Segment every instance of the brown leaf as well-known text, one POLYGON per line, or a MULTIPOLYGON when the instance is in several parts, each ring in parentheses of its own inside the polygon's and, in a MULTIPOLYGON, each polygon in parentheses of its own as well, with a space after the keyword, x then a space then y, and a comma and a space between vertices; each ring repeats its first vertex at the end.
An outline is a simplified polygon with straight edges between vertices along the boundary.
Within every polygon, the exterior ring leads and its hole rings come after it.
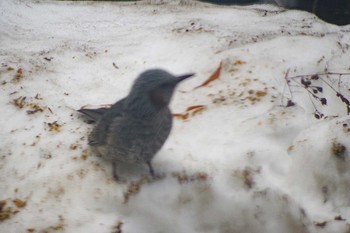
POLYGON ((18 208, 24 208, 26 206, 26 202, 21 200, 17 198, 13 200, 13 202, 16 206, 18 208))
POLYGON ((23 72, 22 68, 19 68, 17 71, 17 75, 20 76, 24 75, 23 74, 23 72))
POLYGON ((186 120, 188 118, 189 114, 188 113, 184 113, 184 114, 179 113, 177 114, 173 114, 172 113, 173 117, 178 118, 184 120, 186 120))
POLYGON ((246 63, 247 62, 245 62, 241 60, 237 60, 232 64, 237 65, 242 65, 246 63))
POLYGON ((322 221, 324 222, 317 222, 316 221, 315 226, 322 228, 324 228, 327 224, 329 222, 325 221, 322 221))
POLYGON ((0 221, 2 221, 11 217, 11 208, 6 208, 0 212, 0 221))
POLYGON ((205 105, 193 105, 195 106, 191 106, 186 109, 184 113, 179 113, 173 114, 173 117, 178 118, 184 120, 186 120, 189 116, 190 112, 192 116, 193 116, 202 111, 205 109, 205 105))
POLYGON ((259 89, 256 93, 256 96, 259 97, 263 97, 267 95, 267 92, 265 91, 259 91, 259 89))
POLYGON ((22 79, 23 75, 23 71, 22 68, 19 68, 17 71, 15 76, 12 80, 12 81, 17 83, 18 82, 22 79))
POLYGON ((0 222, 11 217, 11 207, 5 207, 6 203, 6 200, 1 200, 0 203, 0 222))
POLYGON ((25 105, 25 103, 26 97, 21 96, 13 100, 15 106, 19 108, 23 108, 25 105))
POLYGON ((195 89, 206 86, 211 82, 219 78, 223 64, 221 61, 220 64, 213 74, 204 82, 200 85, 194 88, 195 89))
POLYGON ((49 122, 50 123, 46 123, 49 129, 49 131, 54 132, 60 132, 62 125, 60 124, 56 121, 55 121, 51 123, 49 122))
POLYGON ((186 109, 186 112, 196 109, 201 108, 201 109, 204 108, 204 105, 193 105, 195 106, 191 106, 186 109))

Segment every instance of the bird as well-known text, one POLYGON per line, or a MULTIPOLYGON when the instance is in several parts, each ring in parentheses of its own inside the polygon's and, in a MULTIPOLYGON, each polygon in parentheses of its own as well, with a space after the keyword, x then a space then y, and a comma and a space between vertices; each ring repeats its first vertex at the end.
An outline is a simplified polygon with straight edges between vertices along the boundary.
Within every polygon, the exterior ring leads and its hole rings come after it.
POLYGON ((152 177, 155 175, 151 162, 152 159, 161 148, 169 136, 172 126, 172 114, 169 105, 177 85, 188 78, 196 75, 192 73, 176 76, 162 69, 150 69, 141 73, 134 82, 128 95, 115 103, 109 108, 105 107, 96 109, 88 109, 84 108, 77 110, 84 115, 87 119, 96 124, 88 137, 88 143, 96 153, 105 159, 111 162, 113 167, 113 176, 118 182, 117 166, 118 162, 133 164, 146 164, 152 177))

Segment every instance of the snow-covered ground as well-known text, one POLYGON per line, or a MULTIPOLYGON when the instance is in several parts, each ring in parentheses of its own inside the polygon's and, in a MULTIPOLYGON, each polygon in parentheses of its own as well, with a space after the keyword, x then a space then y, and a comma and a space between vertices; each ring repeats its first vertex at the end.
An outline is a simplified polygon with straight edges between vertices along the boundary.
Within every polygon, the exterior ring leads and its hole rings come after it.
POLYGON ((350 26, 340 27, 325 23, 310 13, 298 11, 288 11, 268 5, 240 7, 226 7, 193 2, 177 1, 163 4, 152 1, 134 3, 1 0, 0 5, 0 107, 0 232, 12 233, 25 232, 62 232, 137 233, 141 232, 188 233, 196 232, 225 233, 282 233, 310 232, 345 233, 350 231, 350 121, 345 104, 335 92, 342 94, 344 102, 349 96, 350 76, 324 75, 306 81, 294 76, 329 72, 350 73, 350 26), (125 183, 118 183, 113 180, 110 165, 90 152, 86 142, 92 126, 85 123, 75 110, 86 105, 110 104, 125 96, 137 75, 148 68, 163 68, 175 74, 195 72, 197 76, 179 85, 171 105, 174 113, 184 114, 189 106, 204 105, 189 112, 187 119, 175 118, 172 132, 165 145, 153 160, 153 165, 160 178, 151 180, 145 176, 137 176, 125 183), (219 78, 206 86, 197 89, 219 66, 221 61, 223 65, 219 78), (327 105, 321 105, 312 94, 315 87, 318 96, 327 100, 327 105), (324 117, 315 119, 315 107, 324 117))

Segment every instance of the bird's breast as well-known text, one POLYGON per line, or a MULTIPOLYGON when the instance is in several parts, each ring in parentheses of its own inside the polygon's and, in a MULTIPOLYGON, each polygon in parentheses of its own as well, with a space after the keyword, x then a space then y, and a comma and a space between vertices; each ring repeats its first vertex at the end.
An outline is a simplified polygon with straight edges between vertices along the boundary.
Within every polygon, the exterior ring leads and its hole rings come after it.
POLYGON ((172 127, 172 117, 170 111, 168 110, 147 118, 136 118, 126 115, 119 121, 113 125, 111 134, 108 139, 108 143, 113 149, 113 153, 115 156, 119 156, 119 159, 127 161, 149 161, 158 152, 165 142, 169 135, 172 127))

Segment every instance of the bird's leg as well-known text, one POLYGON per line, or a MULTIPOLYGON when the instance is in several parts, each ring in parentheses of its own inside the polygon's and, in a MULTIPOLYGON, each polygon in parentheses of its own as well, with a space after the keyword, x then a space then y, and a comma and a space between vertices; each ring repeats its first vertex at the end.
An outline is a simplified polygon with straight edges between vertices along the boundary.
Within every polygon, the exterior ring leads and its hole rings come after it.
POLYGON ((113 176, 116 181, 120 181, 119 180, 117 173, 117 166, 116 162, 113 162, 112 165, 113 172, 113 176))
POLYGON ((147 162, 147 163, 149 170, 150 173, 153 178, 155 176, 154 171, 152 165, 150 161, 147 162))

